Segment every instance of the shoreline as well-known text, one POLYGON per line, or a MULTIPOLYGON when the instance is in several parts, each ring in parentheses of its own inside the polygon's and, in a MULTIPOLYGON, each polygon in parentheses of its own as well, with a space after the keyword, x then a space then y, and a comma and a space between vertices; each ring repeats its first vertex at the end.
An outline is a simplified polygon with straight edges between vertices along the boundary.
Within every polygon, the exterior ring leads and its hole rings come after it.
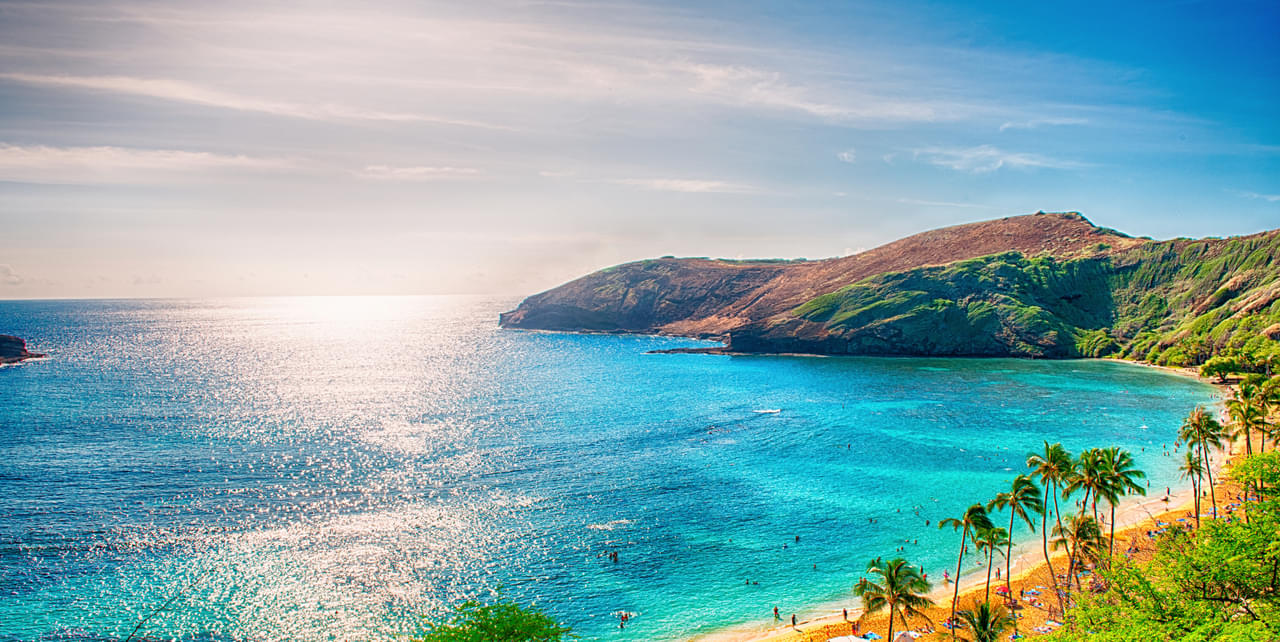
MULTIPOLYGON (((830 636, 849 635, 852 631, 851 623, 864 619, 860 600, 850 591, 839 598, 804 609, 809 619, 798 620, 796 627, 765 619, 726 627, 711 632, 683 637, 691 642, 824 641, 830 636), (858 605, 848 609, 848 620, 844 619, 843 605, 851 602, 858 605)), ((1142 526, 1168 518, 1168 523, 1174 523, 1174 515, 1192 512, 1195 498, 1189 480, 1184 486, 1171 487, 1168 496, 1130 496, 1117 505, 1115 516, 1115 540, 1132 543, 1142 526)), ((1010 573, 1010 583, 1028 583, 1029 578, 1048 575, 1041 542, 1031 537, 1014 544, 1010 573)), ((1231 383, 1221 384, 1201 378, 1196 368, 1163 366, 1121 359, 1096 358, 1087 360, 1112 361, 1156 369, 1208 384, 1218 390, 1210 407, 1220 419, 1225 411, 1222 406, 1232 388, 1231 383)), ((958 606, 963 607, 982 589, 986 580, 985 567, 980 566, 961 573, 958 606)), ((1213 453, 1211 467, 1216 482, 1213 492, 1220 497, 1229 493, 1222 473, 1236 456, 1236 445, 1233 441, 1226 449, 1213 453)), ((934 608, 949 612, 954 585, 948 582, 936 583, 927 596, 935 602, 934 608)), ((1066 553, 1050 550, 1055 572, 1060 572, 1059 561, 1066 562, 1066 553)), ((884 614, 878 614, 865 623, 864 631, 869 630, 874 623, 884 619, 884 614)), ((942 628, 938 639, 950 639, 949 633, 942 628)), ((1020 630, 1032 628, 1030 622, 1020 625, 1020 630)), ((1054 603, 1053 597, 1046 597, 1046 603, 1054 603)), ((1004 583, 993 580, 993 587, 1004 583)), ((919 639, 928 639, 933 636, 925 635, 919 639)))

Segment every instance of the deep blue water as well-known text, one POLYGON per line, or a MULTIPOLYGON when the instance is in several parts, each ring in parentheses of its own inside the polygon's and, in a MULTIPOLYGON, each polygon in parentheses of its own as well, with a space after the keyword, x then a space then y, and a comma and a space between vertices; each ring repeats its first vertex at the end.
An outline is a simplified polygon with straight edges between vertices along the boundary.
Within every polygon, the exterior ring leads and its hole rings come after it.
POLYGON ((1175 462, 1159 454, 1188 410, 1213 398, 1210 387, 1151 369, 1109 362, 646 355, 647 350, 695 344, 670 338, 529 333, 499 330, 495 317, 517 301, 456 297, 0 302, 0 333, 19 334, 50 359, 0 369, 0 640, 124 639, 143 618, 177 595, 139 631, 150 638, 335 640, 403 638, 446 604, 501 588, 509 597, 543 606, 587 639, 671 639, 768 618, 775 604, 785 615, 846 597, 868 558, 893 553, 907 539, 905 555, 937 577, 953 562, 955 534, 923 526, 991 497, 1021 468, 1026 454, 1047 439, 1074 449, 1117 444, 1132 449, 1154 488, 1176 484, 1175 462), (614 612, 639 613, 622 632, 614 612))

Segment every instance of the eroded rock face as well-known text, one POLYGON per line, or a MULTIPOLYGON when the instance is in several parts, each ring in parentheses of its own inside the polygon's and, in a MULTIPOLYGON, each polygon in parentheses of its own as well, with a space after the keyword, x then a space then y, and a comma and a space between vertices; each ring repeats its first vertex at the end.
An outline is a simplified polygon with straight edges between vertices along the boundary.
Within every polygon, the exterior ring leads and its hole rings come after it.
POLYGON ((21 362, 26 359, 36 358, 46 356, 42 354, 29 352, 26 347, 25 341, 19 337, 8 335, 0 335, 0 364, 21 362))

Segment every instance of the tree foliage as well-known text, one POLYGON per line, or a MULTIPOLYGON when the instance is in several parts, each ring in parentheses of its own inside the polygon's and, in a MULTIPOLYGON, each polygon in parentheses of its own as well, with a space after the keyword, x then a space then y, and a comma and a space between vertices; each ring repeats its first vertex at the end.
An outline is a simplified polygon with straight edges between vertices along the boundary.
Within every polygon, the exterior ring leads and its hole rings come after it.
POLYGON ((1272 493, 1280 484, 1280 456, 1273 452, 1249 457, 1233 469, 1233 476, 1242 482, 1264 488, 1262 502, 1250 502, 1249 519, 1206 520, 1200 529, 1189 533, 1175 528, 1160 538, 1154 558, 1146 563, 1117 559, 1111 567, 1098 570, 1107 587, 1102 593, 1077 595, 1077 606, 1070 611, 1071 625, 1053 636, 1053 640, 1280 640, 1280 502, 1272 493))
POLYGON ((570 629, 559 624, 552 618, 536 608, 523 606, 502 599, 492 604, 484 604, 475 600, 469 600, 457 606, 453 614, 444 621, 427 623, 425 633, 414 638, 414 642, 557 642, 571 636, 570 629))

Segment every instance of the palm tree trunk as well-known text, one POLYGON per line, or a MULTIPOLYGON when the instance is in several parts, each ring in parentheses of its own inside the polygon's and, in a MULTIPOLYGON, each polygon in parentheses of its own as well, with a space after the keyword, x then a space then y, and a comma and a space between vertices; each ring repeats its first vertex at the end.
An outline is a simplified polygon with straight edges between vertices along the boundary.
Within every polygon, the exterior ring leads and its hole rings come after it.
POLYGON ((1196 471, 1196 472, 1192 479, 1193 485, 1193 492, 1194 498, 1193 507, 1195 511, 1196 525, 1197 529, 1199 529, 1201 525, 1200 519, 1201 507, 1201 498, 1200 494, 1202 486, 1200 479, 1202 471, 1196 471))
POLYGON ((894 608, 892 605, 889 610, 889 617, 888 630, 886 638, 887 642, 893 642, 894 638, 893 636, 894 620, 894 608))
MULTIPOLYGON (((1055 596, 1059 603, 1061 610, 1065 611, 1065 607, 1056 577, 1056 572, 1052 565, 1047 544, 1047 539, 1048 531, 1047 527, 1048 507, 1048 494, 1043 498, 1042 507, 1042 546, 1047 568, 1049 569, 1055 596)), ((1047 486, 1052 486, 1052 484, 1047 484, 1047 486)), ((1056 493, 1055 495, 1055 505, 1056 503, 1056 493)))
POLYGON ((984 601, 989 602, 990 585, 993 562, 994 547, 988 547, 987 576, 984 595, 984 601))
POLYGON ((1115 503, 1110 503, 1110 530, 1109 553, 1110 558, 1114 556, 1114 546, 1115 524, 1115 503))
POLYGON ((1207 449, 1203 445, 1201 446, 1205 461, 1205 471, 1208 477, 1210 487, 1209 492, 1215 520, 1218 516, 1215 487, 1212 476, 1212 468, 1207 449))
POLYGON ((953 579, 954 587, 953 600, 951 606, 950 621, 951 627, 952 639, 955 640, 956 636, 956 624, 955 617, 956 605, 958 601, 959 578, 961 570, 962 561, 967 541, 968 531, 968 525, 966 524, 962 532, 962 541, 957 563, 956 574, 953 579))
MULTIPOLYGON (((1009 533, 1006 555, 1006 571, 1005 576, 1007 595, 1007 599, 1012 599, 1011 586, 1011 560, 1012 538, 1012 532, 1014 524, 1014 512, 1011 510, 1009 533)), ((1014 623, 1014 635, 1016 636, 1018 632, 1017 625, 1017 620, 1015 616, 1014 623)))

